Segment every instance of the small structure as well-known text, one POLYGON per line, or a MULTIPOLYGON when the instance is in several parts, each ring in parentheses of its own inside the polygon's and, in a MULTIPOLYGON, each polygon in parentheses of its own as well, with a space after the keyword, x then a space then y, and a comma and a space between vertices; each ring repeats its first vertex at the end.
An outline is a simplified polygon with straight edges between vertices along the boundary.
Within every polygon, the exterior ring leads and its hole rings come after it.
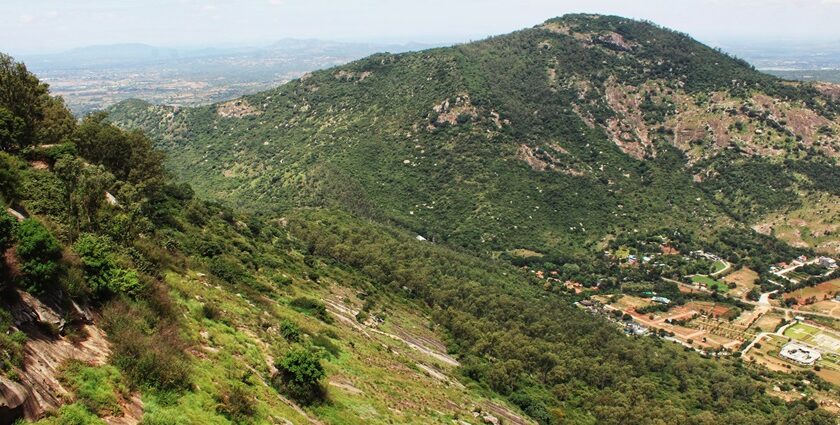
POLYGON ((418 241, 424 242, 428 240, 424 237, 420 235, 418 235, 414 238, 418 241))
POLYGON ((791 342, 780 349, 780 356, 795 363, 808 366, 812 365, 821 358, 821 352, 801 344, 795 342, 791 342))
POLYGON ((670 302, 672 301, 667 298, 659 296, 655 296, 651 298, 651 300, 657 303, 664 304, 666 305, 672 303, 670 302))
POLYGON ((630 322, 625 325, 625 333, 629 335, 633 335, 644 336, 649 333, 648 328, 640 324, 634 322, 630 322))

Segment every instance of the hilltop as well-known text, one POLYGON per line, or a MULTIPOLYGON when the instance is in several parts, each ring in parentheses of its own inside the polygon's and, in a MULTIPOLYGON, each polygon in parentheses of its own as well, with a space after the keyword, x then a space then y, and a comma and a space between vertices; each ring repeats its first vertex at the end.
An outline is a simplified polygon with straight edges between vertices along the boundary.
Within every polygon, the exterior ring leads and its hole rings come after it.
MULTIPOLYGON (((203 108, 174 108, 129 101, 112 109, 112 119, 121 126, 144 129, 170 156, 169 167, 204 195, 269 212, 282 212, 301 205, 333 206, 411 230, 427 238, 494 255, 521 249, 547 254, 593 252, 618 235, 667 228, 712 238, 728 229, 762 224, 783 208, 818 209, 811 200, 827 196, 836 200, 838 171, 835 163, 840 147, 838 106, 827 87, 788 82, 756 71, 746 63, 710 48, 684 35, 647 23, 612 16, 570 15, 521 31, 468 44, 404 54, 380 54, 343 66, 313 73, 270 91, 203 108)), ((838 244, 829 229, 803 245, 834 253, 838 244)))

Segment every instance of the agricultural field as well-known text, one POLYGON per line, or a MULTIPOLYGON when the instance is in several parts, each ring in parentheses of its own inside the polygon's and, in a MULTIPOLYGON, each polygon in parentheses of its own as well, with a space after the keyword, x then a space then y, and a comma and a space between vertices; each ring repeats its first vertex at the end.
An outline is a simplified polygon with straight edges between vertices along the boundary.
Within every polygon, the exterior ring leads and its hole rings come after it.
POLYGON ((754 288, 758 278, 758 273, 748 268, 744 267, 739 270, 732 273, 723 278, 723 280, 726 284, 733 283, 737 286, 729 291, 729 295, 738 298, 742 298, 754 288))
POLYGON ((716 290, 717 292, 724 293, 728 292, 730 288, 726 283, 717 280, 708 276, 702 275, 696 275, 691 277, 692 283, 704 285, 711 290, 716 290))

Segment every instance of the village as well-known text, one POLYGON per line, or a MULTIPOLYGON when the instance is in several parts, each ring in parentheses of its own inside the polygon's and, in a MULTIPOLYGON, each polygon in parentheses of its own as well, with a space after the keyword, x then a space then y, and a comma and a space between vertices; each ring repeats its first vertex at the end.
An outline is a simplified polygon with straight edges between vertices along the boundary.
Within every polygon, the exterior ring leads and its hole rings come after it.
MULTIPOLYGON (((559 279, 561 272, 550 270, 530 270, 536 278, 557 285, 578 298, 576 306, 612 321, 630 337, 658 337, 676 343, 710 357, 739 356, 745 361, 762 365, 773 371, 789 373, 810 371, 827 382, 840 386, 840 269, 836 260, 827 256, 806 257, 802 256, 770 266, 765 272, 762 286, 759 271, 736 265, 719 255, 697 250, 683 254, 664 243, 659 253, 636 252, 623 246, 604 254, 622 268, 647 267, 660 270, 689 270, 704 269, 704 273, 689 273, 671 276, 664 272, 659 278, 668 290, 655 291, 656 285, 623 282, 619 288, 604 289, 600 285, 586 286, 579 282, 559 279)), ((798 393, 787 394, 779 388, 779 394, 788 398, 802 396, 798 393)), ((825 403, 836 403, 825 398, 825 403)), ((830 407, 840 410, 840 405, 830 407)))

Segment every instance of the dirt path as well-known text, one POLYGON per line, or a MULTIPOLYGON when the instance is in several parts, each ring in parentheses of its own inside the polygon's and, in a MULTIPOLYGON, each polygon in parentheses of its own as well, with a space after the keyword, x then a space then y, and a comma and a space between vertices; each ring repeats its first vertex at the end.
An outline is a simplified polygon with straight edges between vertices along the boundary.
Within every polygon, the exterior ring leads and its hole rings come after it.
POLYGON ((401 328, 399 328, 401 335, 394 334, 360 324, 355 318, 358 312, 336 301, 324 299, 327 310, 339 320, 349 325, 355 329, 363 333, 366 337, 371 337, 369 332, 387 337, 401 342, 410 348, 436 359, 455 368, 461 364, 454 358, 443 352, 428 346, 433 345, 439 347, 443 346, 440 342, 434 342, 433 344, 421 337, 413 336, 401 328))

